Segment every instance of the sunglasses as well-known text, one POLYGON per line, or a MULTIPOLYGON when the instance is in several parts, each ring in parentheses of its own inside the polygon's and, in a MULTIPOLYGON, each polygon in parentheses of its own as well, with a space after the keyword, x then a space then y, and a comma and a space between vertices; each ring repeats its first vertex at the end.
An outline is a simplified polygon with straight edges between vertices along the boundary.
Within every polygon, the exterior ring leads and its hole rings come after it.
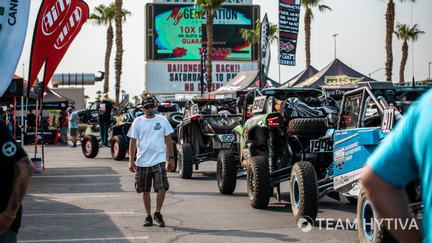
POLYGON ((145 108, 143 109, 151 109, 156 107, 153 105, 147 105, 143 107, 145 108))

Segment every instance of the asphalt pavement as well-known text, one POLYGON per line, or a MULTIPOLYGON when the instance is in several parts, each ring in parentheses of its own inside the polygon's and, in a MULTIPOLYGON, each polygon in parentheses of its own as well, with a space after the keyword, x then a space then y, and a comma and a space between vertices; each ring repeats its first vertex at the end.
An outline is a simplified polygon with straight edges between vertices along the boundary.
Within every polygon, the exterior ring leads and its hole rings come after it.
MULTIPOLYGON (((194 242, 339 242, 358 242, 357 233, 347 222, 352 222, 355 218, 356 207, 345 201, 340 202, 326 197, 320 200, 319 213, 320 222, 309 232, 304 232, 297 227, 297 223, 292 216, 290 207, 286 200, 279 202, 273 199, 268 209, 261 210, 253 209, 249 204, 246 189, 245 178, 239 178, 234 195, 223 195, 219 193, 216 183, 215 162, 208 162, 201 164, 200 170, 193 173, 193 179, 187 180, 180 179, 177 173, 169 173, 170 189, 167 193, 166 200, 162 211, 167 227, 161 228, 157 226, 142 227, 145 215, 141 196, 134 191, 134 175, 128 171, 128 164, 126 160, 121 162, 112 160, 108 148, 102 148, 96 159, 87 159, 82 155, 80 147, 74 148, 48 145, 45 149, 45 172, 34 175, 24 203, 23 223, 19 235, 19 242, 194 242)), ((283 183, 282 191, 288 191, 288 183, 283 183)), ((32 155, 33 147, 26 147, 27 151, 32 155)), ((155 203, 154 193, 152 196, 153 210, 155 203)), ((285 192, 284 199, 288 198, 285 192)))

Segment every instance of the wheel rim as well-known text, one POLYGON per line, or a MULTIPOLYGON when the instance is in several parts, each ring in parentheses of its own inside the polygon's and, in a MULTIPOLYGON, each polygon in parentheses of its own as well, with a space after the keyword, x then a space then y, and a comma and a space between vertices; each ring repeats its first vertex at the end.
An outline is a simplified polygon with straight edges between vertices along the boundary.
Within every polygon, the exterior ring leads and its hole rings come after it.
POLYGON ((87 142, 86 140, 85 147, 85 152, 87 155, 91 153, 92 149, 92 145, 90 140, 88 140, 87 142))
POLYGON ((296 176, 295 175, 293 179, 292 194, 294 195, 292 195, 295 207, 298 208, 299 208, 299 200, 300 202, 299 197, 300 197, 299 194, 299 184, 296 176))
POLYGON ((375 231, 374 212, 372 206, 367 199, 363 202, 362 211, 362 225, 363 225, 362 229, 368 241, 373 241, 373 240, 375 236, 375 231))
POLYGON ((182 115, 175 115, 172 117, 173 121, 174 121, 178 123, 181 123, 183 119, 182 115))

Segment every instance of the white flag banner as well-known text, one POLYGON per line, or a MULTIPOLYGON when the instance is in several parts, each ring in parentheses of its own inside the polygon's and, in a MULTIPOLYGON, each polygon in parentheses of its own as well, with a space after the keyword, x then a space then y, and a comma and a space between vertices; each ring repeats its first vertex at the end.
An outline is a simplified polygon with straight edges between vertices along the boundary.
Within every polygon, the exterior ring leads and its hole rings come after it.
POLYGON ((27 30, 30 6, 30 0, 0 0, 0 98, 9 86, 19 61, 22 51, 27 30))

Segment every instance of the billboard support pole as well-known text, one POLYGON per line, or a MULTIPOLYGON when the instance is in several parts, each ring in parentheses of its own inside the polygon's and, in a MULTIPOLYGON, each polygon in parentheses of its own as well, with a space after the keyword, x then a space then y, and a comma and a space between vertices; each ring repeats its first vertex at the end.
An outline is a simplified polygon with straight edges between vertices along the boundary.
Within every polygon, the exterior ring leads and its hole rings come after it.
MULTIPOLYGON (((262 86, 262 71, 263 67, 262 62, 262 31, 260 31, 260 41, 259 48, 260 46, 259 51, 259 61, 258 65, 259 71, 258 78, 259 76, 259 87, 261 90, 262 86)), ((262 22, 261 24, 261 29, 262 27, 262 22)))
POLYGON ((201 72, 200 82, 201 88, 200 86, 201 98, 204 94, 204 82, 206 79, 206 58, 207 52, 206 48, 202 48, 201 53, 201 68, 200 72, 201 72))
POLYGON ((281 65, 279 59, 280 61, 280 40, 278 40, 278 59, 279 75, 279 84, 281 84, 281 65))

